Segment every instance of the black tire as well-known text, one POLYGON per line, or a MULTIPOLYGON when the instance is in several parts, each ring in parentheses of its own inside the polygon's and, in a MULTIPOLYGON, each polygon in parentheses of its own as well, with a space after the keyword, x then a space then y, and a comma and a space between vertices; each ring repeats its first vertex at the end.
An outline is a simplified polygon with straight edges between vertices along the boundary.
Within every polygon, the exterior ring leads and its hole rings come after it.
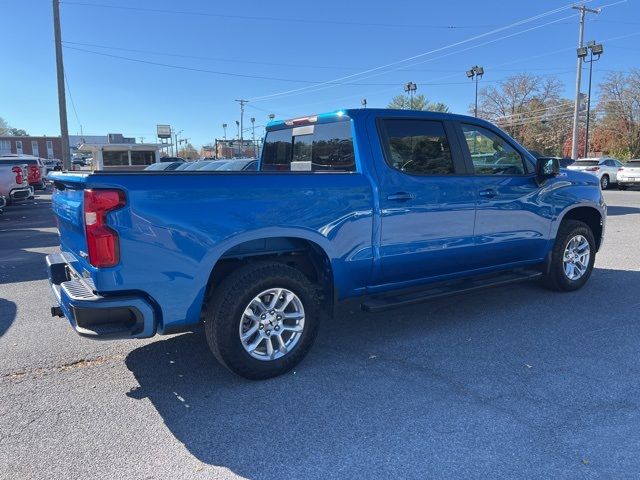
POLYGON ((297 365, 306 355, 314 342, 320 322, 319 311, 319 300, 316 288, 299 270, 277 262, 257 262, 245 266, 232 273, 213 289, 208 295, 203 314, 206 339, 211 350, 219 362, 232 372, 248 379, 257 380, 265 379, 284 374, 297 365), (260 293, 270 288, 285 288, 296 294, 304 307, 304 329, 296 345, 281 358, 265 361, 254 358, 245 350, 239 335, 240 323, 247 305, 260 293))
POLYGON ((557 233, 556 241, 551 254, 551 261, 548 272, 545 273, 543 280, 544 285, 552 290, 561 291, 572 291, 580 289, 588 280, 592 273, 596 252, 596 246, 594 237, 592 232, 588 225, 583 222, 575 220, 565 220, 561 224, 557 233), (563 257, 568 242, 577 235, 581 235, 587 239, 591 253, 586 271, 578 280, 572 280, 565 275, 563 257))
POLYGON ((610 180, 608 175, 603 175, 600 180, 600 185, 602 190, 605 190, 609 188, 610 184, 610 180))

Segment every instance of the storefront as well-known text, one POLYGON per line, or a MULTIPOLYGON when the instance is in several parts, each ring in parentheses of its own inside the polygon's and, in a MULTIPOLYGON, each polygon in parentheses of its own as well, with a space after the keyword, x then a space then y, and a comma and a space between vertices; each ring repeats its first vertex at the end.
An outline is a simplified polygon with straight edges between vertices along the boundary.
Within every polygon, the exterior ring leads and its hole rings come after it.
POLYGON ((78 152, 88 153, 92 156, 91 167, 95 170, 120 170, 124 169, 137 170, 143 170, 146 166, 160 162, 160 149, 167 146, 159 144, 83 144, 78 147, 78 152))

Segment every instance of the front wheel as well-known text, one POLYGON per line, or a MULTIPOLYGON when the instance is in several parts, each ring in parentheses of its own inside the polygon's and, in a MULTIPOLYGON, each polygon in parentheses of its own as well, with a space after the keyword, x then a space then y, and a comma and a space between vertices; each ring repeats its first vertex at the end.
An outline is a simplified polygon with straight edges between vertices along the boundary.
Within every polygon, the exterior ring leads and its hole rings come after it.
POLYGON ((600 185, 602 190, 606 190, 609 186, 609 179, 608 175, 603 175, 600 180, 600 185))
POLYGON ((286 373, 300 362, 311 348, 319 326, 319 301, 315 286, 297 269, 275 262, 257 262, 243 267, 231 274, 216 287, 207 302, 204 313, 205 333, 210 348, 219 362, 233 372, 248 379, 266 379, 286 373))
POLYGON ((594 236, 588 225, 583 222, 575 220, 565 220, 560 226, 556 237, 556 241, 551 254, 551 264, 544 277, 544 283, 551 289, 559 291, 572 291, 581 288, 587 281, 592 273, 596 252, 594 236))

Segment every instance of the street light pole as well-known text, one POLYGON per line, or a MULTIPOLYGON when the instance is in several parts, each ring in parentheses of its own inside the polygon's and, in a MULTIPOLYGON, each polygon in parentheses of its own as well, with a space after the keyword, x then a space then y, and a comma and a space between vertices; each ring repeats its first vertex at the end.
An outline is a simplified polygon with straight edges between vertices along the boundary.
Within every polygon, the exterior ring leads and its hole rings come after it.
MULTIPOLYGON (((572 158, 575 160, 578 156, 578 145, 579 127, 578 123, 579 117, 580 90, 581 84, 581 70, 583 57, 578 56, 576 78, 576 92, 574 108, 573 126, 572 145, 572 158)), ((584 36, 584 22, 586 13, 592 13, 599 14, 601 10, 599 9, 590 9, 583 5, 571 7, 580 11, 580 21, 578 45, 579 50, 583 48, 584 36)))
POLYGON ((588 42, 588 46, 590 53, 590 60, 583 60, 589 63, 589 78, 587 102, 587 108, 585 140, 585 150, 584 155, 585 159, 588 155, 589 149, 589 138, 590 116, 591 91, 592 85, 592 78, 593 62, 600 60, 600 56, 603 52, 603 44, 598 44, 594 41, 588 42), (594 60, 594 53, 596 57, 594 60))
POLYGON ((405 85, 404 90, 408 93, 410 100, 410 109, 413 110, 413 94, 414 96, 416 89, 417 91, 417 85, 413 82, 409 82, 405 85))
POLYGON ((477 65, 472 67, 466 73, 467 77, 471 79, 475 79, 475 100, 474 115, 477 119, 478 113, 478 85, 479 79, 483 76, 484 72, 483 67, 477 65))
POLYGON ((224 134, 223 135, 224 140, 226 141, 227 139, 226 128, 227 130, 227 123, 223 123, 222 125, 224 134))
MULTIPOLYGON (((235 122, 237 126, 238 133, 237 134, 238 141, 240 141, 241 135, 241 126, 240 128, 241 122, 236 120, 235 122)), ((241 150, 241 146, 239 145, 238 153, 240 154, 241 150)))
POLYGON ((59 0, 53 0, 53 11, 54 33, 56 62, 57 82, 59 110, 59 116, 61 136, 63 170, 71 170, 69 141, 65 90, 64 71, 60 22, 59 5, 59 0))
POLYGON ((255 117, 251 117, 250 119, 252 126, 252 140, 253 146, 254 158, 257 158, 256 142, 255 137, 255 117))

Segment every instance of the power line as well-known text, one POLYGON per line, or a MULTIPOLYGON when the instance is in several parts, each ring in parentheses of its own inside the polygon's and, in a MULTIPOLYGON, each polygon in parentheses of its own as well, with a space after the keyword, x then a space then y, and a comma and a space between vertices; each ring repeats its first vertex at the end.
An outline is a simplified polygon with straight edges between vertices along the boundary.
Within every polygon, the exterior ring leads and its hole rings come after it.
POLYGON ((66 86, 72 106, 73 111, 77 122, 80 127, 82 133, 82 125, 79 119, 76 108, 73 98, 71 90, 70 84, 66 76, 66 72, 63 73, 63 74, 66 86))
MULTIPOLYGON (((314 80, 294 79, 288 78, 253 75, 205 69, 185 66, 147 60, 129 57, 73 47, 67 46, 63 48, 91 54, 124 60, 143 64, 147 64, 169 68, 227 76, 287 82, 300 83, 317 84, 318 82, 314 80)), ((369 83, 341 82, 332 82, 331 85, 356 86, 396 86, 401 84, 399 82, 369 83)), ((444 83, 428 82, 421 82, 422 85, 432 86, 447 85, 466 84, 466 82, 448 82, 444 83)))
MULTIPOLYGON (((493 34, 546 17, 567 9, 572 8, 572 3, 561 7, 521 20, 512 23, 489 31, 482 34, 476 35, 460 41, 400 60, 349 75, 325 82, 318 83, 315 87, 327 85, 335 81, 341 81, 367 74, 404 63, 451 48, 480 39, 493 34)), ((255 101, 268 99, 306 90, 314 87, 299 87, 301 88, 255 97, 249 100, 255 101)))
POLYGON ((237 15, 226 14, 196 11, 176 10, 129 6, 94 3, 71 1, 63 1, 65 5, 81 6, 112 9, 176 15, 186 15, 245 20, 297 23, 320 24, 327 24, 353 26, 400 28, 421 28, 444 29, 448 30, 459 29, 493 28, 495 25, 445 25, 423 24, 403 24, 377 23, 346 21, 332 20, 324 20, 309 18, 290 18, 259 16, 237 15))
MULTIPOLYGON (((575 16, 578 14, 572 14, 572 15, 555 20, 507 35, 496 38, 458 50, 407 65, 413 66, 436 60, 477 48, 490 44, 537 29, 541 28, 575 16)), ((303 94, 309 92, 317 92, 328 88, 332 88, 332 84, 327 81, 314 87, 303 87, 288 91, 291 93, 281 93, 276 98, 281 98, 303 94)), ((390 70, 386 70, 361 77, 356 80, 361 80, 371 78, 395 71, 400 70, 400 68, 395 68, 390 70)), ((274 98, 270 96, 266 97, 260 97, 255 101, 262 101, 261 99, 274 98)), ((455 75, 449 75, 441 78, 450 78, 455 75)), ((348 82, 348 84, 356 84, 353 82, 348 82)), ((487 83, 491 81, 485 81, 482 83, 487 83)), ((466 82, 461 82, 461 84, 466 84, 466 82)))
MULTIPOLYGON (((165 51, 159 51, 136 49, 97 44, 68 41, 63 41, 63 45, 72 45, 104 49, 137 53, 141 53, 166 57, 174 57, 223 62, 282 67, 326 69, 343 70, 354 68, 352 66, 322 65, 312 64, 299 64, 268 62, 246 60, 230 59, 225 58, 190 55, 182 53, 169 53, 165 51)), ((459 69, 452 70, 420 69, 404 69, 390 70, 388 72, 396 71, 417 72, 442 73, 452 73, 459 74, 459 69)), ((563 67, 549 67, 547 68, 536 68, 537 71, 567 70, 563 67)), ((520 69, 498 69, 492 68, 492 71, 515 71, 520 69)))

